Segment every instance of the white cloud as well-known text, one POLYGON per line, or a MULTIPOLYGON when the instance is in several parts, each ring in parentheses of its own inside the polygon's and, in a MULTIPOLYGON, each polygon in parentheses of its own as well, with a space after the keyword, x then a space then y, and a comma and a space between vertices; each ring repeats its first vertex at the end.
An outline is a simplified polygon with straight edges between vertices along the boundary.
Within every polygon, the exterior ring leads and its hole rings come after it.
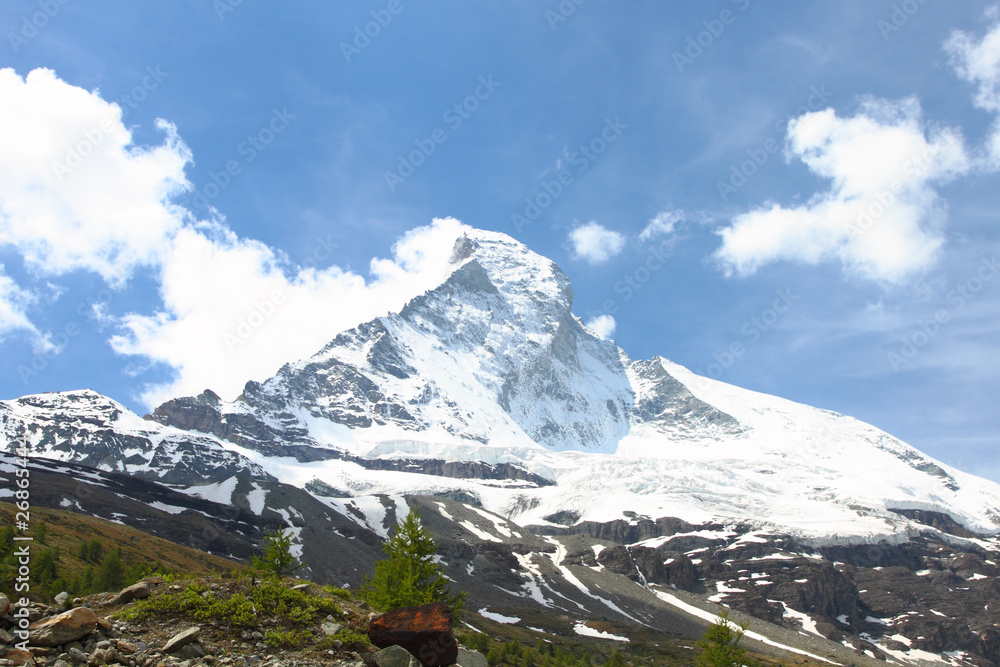
POLYGON ((583 259, 593 265, 603 263, 618 255, 623 250, 625 243, 625 237, 620 233, 607 229, 596 222, 592 221, 572 230, 569 235, 569 240, 574 258, 583 259))
POLYGON ((438 219, 429 226, 409 231, 394 247, 393 259, 373 259, 370 268, 372 279, 334 267, 323 270, 288 268, 282 256, 258 241, 242 239, 218 224, 197 229, 187 228, 178 233, 163 268, 160 289, 164 307, 153 315, 134 314, 124 318, 125 333, 112 339, 113 348, 121 354, 140 355, 174 368, 176 375, 173 382, 148 388, 142 399, 150 407, 177 395, 189 395, 210 387, 228 399, 237 396, 248 379, 262 380, 274 374, 283 363, 313 355, 337 334, 367 320, 401 308, 411 298, 443 282, 450 270, 448 260, 455 241, 467 227, 453 219, 438 219))
POLYGON ((156 264, 165 241, 182 226, 183 212, 169 203, 170 198, 189 187, 183 171, 191 156, 171 125, 162 121, 158 126, 166 135, 165 144, 152 148, 133 146, 130 131, 122 125, 120 107, 102 100, 97 92, 88 92, 59 80, 51 70, 35 69, 23 80, 11 69, 1 69, 0 78, 0 143, 4 148, 0 166, 0 244, 13 245, 36 274, 56 276, 81 269, 95 272, 111 284, 121 284, 136 266, 156 264))
MULTIPOLYGON (((171 396, 194 394, 210 387, 227 397, 236 397, 248 379, 262 380, 276 372, 282 363, 312 355, 339 332, 401 306, 409 299, 445 280, 453 243, 466 227, 454 219, 444 219, 407 233, 395 246, 392 259, 372 259, 369 279, 338 267, 323 269, 295 266, 281 253, 257 241, 238 237, 220 218, 198 222, 188 210, 171 203, 174 196, 191 188, 183 172, 192 155, 168 122, 157 123, 167 140, 155 148, 136 146, 116 104, 58 79, 50 70, 34 70, 23 80, 10 69, 0 70, 0 218, 0 246, 10 246, 22 256, 31 273, 57 295, 48 279, 83 269, 98 274, 109 284, 120 288, 140 267, 150 267, 158 280, 162 304, 152 313, 133 313, 117 319, 102 311, 102 321, 121 328, 110 342, 117 353, 140 357, 131 366, 139 369, 157 361, 175 370, 172 381, 147 388, 141 399, 150 407, 171 396)), ((49 340, 26 315, 33 294, 0 273, 0 334, 18 329, 31 332, 42 346, 49 340)))
POLYGON ((585 323, 585 326, 593 332, 600 338, 604 340, 609 340, 613 335, 616 328, 616 321, 611 315, 603 314, 594 317, 585 323))
POLYGON ((8 276, 4 272, 4 267, 0 264, 0 342, 7 335, 15 332, 22 331, 29 334, 36 350, 51 349, 51 344, 31 322, 26 312, 28 307, 37 300, 35 295, 21 288, 8 276))
POLYGON ((832 109, 803 115, 788 124, 787 155, 801 160, 813 173, 832 182, 829 190, 815 194, 805 205, 789 208, 776 203, 738 216, 719 232, 724 242, 714 255, 728 274, 749 275, 771 262, 793 261, 811 264, 838 259, 849 274, 884 283, 901 283, 932 265, 943 242, 942 228, 947 209, 933 187, 970 170, 960 132, 950 129, 930 128, 923 122, 919 103, 913 98, 896 103, 870 99, 853 118, 839 118, 832 109))
MULTIPOLYGON (((959 76, 970 83, 979 85, 973 100, 976 106, 990 112, 1000 114, 1000 21, 997 21, 981 40, 963 31, 954 31, 945 43, 944 48, 950 57, 951 64, 959 76)), ((992 128, 986 147, 988 168, 994 170, 1000 169, 1000 116, 992 128)), ((997 14, 994 8, 991 16, 996 20, 997 14)))
POLYGON ((655 216, 647 225, 639 235, 639 239, 644 242, 658 235, 668 235, 674 232, 678 224, 685 219, 684 211, 671 209, 666 209, 655 216))

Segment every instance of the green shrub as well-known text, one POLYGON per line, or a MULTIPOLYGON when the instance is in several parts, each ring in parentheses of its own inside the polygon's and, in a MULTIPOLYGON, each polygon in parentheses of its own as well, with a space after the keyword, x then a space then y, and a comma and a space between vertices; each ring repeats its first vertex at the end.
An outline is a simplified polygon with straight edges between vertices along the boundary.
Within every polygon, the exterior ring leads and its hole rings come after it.
POLYGON ((330 638, 332 640, 340 640, 343 644, 343 648, 353 651, 359 651, 371 646, 370 640, 367 634, 357 632, 348 628, 343 628, 330 638))
POLYGON ((297 630, 287 630, 271 629, 264 632, 264 640, 267 645, 273 648, 296 649, 300 649, 313 640, 313 635, 308 632, 297 630))
POLYGON ((351 593, 347 589, 326 585, 322 586, 322 590, 327 593, 334 596, 345 600, 349 600, 353 599, 351 593))

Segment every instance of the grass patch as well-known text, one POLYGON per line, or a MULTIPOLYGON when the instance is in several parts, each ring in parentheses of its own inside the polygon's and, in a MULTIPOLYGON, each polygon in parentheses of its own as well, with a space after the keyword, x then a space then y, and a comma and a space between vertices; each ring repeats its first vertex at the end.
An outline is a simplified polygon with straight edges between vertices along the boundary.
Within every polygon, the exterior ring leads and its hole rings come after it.
MULTIPOLYGON (((316 624, 327 616, 342 617, 343 613, 333 599, 314 596, 303 591, 291 589, 276 581, 265 581, 255 585, 240 580, 237 592, 216 591, 196 582, 189 583, 184 589, 168 591, 137 602, 130 608, 117 613, 117 618, 134 621, 167 616, 182 616, 205 622, 209 621, 240 628, 257 628, 263 618, 268 618, 278 625, 287 627, 289 631, 316 624)), ((284 637, 281 630, 275 630, 273 642, 293 641, 294 637, 284 637)), ((294 636, 301 638, 301 633, 294 636)))

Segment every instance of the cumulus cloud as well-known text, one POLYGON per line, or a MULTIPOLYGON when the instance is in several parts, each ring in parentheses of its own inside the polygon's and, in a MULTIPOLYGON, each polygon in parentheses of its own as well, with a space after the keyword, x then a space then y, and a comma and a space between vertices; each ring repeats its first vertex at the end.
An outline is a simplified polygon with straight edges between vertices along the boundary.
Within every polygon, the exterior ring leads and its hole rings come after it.
POLYGON ((786 151, 789 157, 801 160, 814 174, 830 181, 830 188, 811 197, 805 205, 790 207, 774 204, 737 216, 719 232, 723 243, 714 256, 727 274, 750 275, 770 262, 791 261, 809 264, 838 260, 849 274, 884 283, 901 283, 933 264, 943 242, 942 229, 947 209, 933 187, 968 171, 970 167, 960 132, 952 129, 929 127, 922 118, 919 102, 913 98, 897 102, 869 99, 853 117, 841 118, 831 109, 802 115, 789 124, 786 151))
MULTIPOLYGON (((160 362, 175 371, 166 384, 148 387, 141 398, 149 407, 173 396, 192 394, 209 387, 228 397, 236 397, 248 379, 264 380, 286 362, 314 354, 337 333, 400 306, 447 278, 451 248, 466 227, 454 219, 442 219, 408 233, 395 244, 392 258, 371 260, 368 277, 336 267, 321 269, 294 265, 281 253, 256 240, 241 238, 219 217, 200 221, 188 210, 172 203, 175 196, 192 188, 183 171, 192 156, 170 123, 157 122, 165 140, 157 147, 136 146, 116 104, 60 80, 51 70, 33 70, 23 80, 11 69, 0 70, 0 218, 0 245, 15 249, 39 281, 81 270, 97 273, 109 286, 122 287, 139 267, 148 267, 158 280, 162 304, 151 313, 132 313, 120 318, 103 312, 101 321, 120 327, 110 342, 117 353, 138 356, 137 368, 160 362)), ((0 335, 13 330, 29 331, 42 346, 49 340, 26 315, 34 296, 0 272, 0 335)))
POLYGON ((604 227, 596 222, 592 221, 572 230, 569 235, 569 242, 573 256, 577 259, 582 259, 593 265, 601 264, 620 254, 624 248, 625 242, 624 235, 604 227))
POLYGON ((218 223, 180 230, 163 265, 160 289, 164 307, 152 314, 131 314, 123 320, 125 331, 112 339, 112 347, 121 354, 138 355, 170 366, 177 373, 173 382, 148 388, 142 398, 147 405, 155 405, 173 396, 193 394, 209 387, 226 397, 236 397, 248 379, 264 380, 278 370, 283 363, 313 355, 337 334, 364 321, 401 308, 411 298, 443 282, 450 270, 449 257, 455 241, 467 227, 453 219, 436 219, 431 225, 412 230, 394 245, 392 259, 372 259, 369 279, 335 266, 321 271, 311 268, 289 268, 282 255, 256 240, 243 239, 218 223))
POLYGON ((594 317, 586 322, 585 326, 593 332, 600 338, 604 340, 609 340, 613 335, 616 328, 616 321, 611 315, 603 314, 594 317))
POLYGON ((639 239, 644 242, 656 236, 663 235, 669 235, 674 232, 678 224, 682 222, 685 218, 684 212, 680 210, 666 209, 655 216, 646 226, 639 235, 639 239))
POLYGON ((38 299, 33 294, 20 288, 15 281, 5 274, 3 265, 0 265, 0 342, 6 335, 19 331, 26 332, 31 336, 36 349, 49 349, 51 345, 48 339, 44 337, 30 320, 27 314, 27 307, 38 299))
POLYGON ((95 272, 111 284, 120 285, 137 266, 157 264, 165 241, 183 225, 183 211, 170 204, 170 198, 190 187, 183 170, 192 157, 171 124, 160 122, 159 129, 167 135, 164 144, 153 148, 133 146, 130 131, 121 123, 121 108, 105 101, 95 92, 88 92, 59 80, 51 70, 36 69, 23 80, 10 68, 0 71, 0 145, 4 146, 0 166, 0 243, 15 247, 33 272, 55 276, 82 269, 95 272))
MULTIPOLYGON (((1000 19, 1000 14, 995 7, 990 13, 995 25, 980 39, 969 33, 955 30, 944 44, 945 51, 949 54, 951 65, 962 79, 977 86, 974 102, 977 107, 992 113, 1000 114, 1000 19)), ((986 166, 992 170, 1000 170, 1000 116, 992 127, 986 146, 987 160, 986 166)))

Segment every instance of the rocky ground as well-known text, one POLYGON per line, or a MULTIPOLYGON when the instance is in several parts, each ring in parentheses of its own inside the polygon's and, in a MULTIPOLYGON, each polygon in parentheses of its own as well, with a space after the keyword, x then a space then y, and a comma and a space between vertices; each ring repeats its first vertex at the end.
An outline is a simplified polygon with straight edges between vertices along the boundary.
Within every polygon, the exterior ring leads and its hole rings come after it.
POLYGON ((210 578, 172 583, 155 576, 115 594, 100 594, 64 602, 65 606, 36 603, 30 609, 32 644, 27 651, 15 648, 13 608, 7 603, 0 618, 0 665, 63 667, 118 665, 126 667, 189 667, 200 666, 271 667, 325 665, 363 666, 372 663, 374 652, 364 638, 371 612, 365 603, 332 595, 310 584, 283 584, 291 589, 324 601, 335 613, 307 618, 304 610, 288 606, 287 600, 274 609, 256 609, 252 623, 241 622, 237 609, 231 618, 193 618, 189 613, 161 611, 170 605, 157 605, 153 616, 134 613, 149 606, 150 601, 174 599, 193 588, 206 598, 223 602, 244 591, 250 583, 232 578, 210 578), (300 616, 304 622, 288 624, 288 616, 300 616))

